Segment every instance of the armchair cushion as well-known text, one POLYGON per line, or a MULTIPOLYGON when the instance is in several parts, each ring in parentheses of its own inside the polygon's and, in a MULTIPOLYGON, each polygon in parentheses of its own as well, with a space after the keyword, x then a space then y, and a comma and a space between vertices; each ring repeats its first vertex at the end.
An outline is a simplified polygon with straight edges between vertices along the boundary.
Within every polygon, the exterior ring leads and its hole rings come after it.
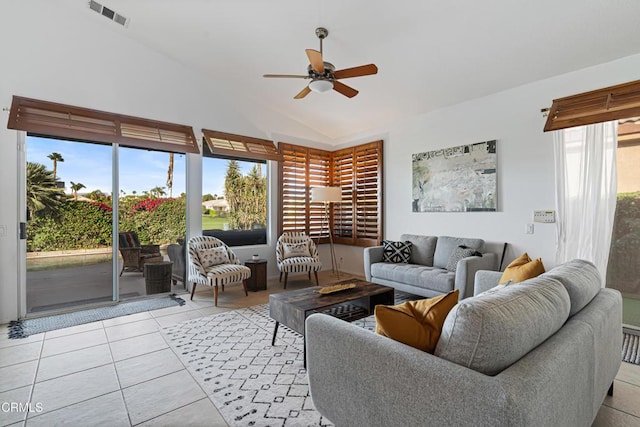
POLYGON ((310 257, 311 255, 309 250, 309 246, 307 241, 302 242, 294 243, 283 243, 283 257, 284 259, 296 257, 310 257))
POLYGON ((212 266, 229 263, 230 261, 226 247, 222 246, 217 247, 209 248, 198 248, 197 251, 200 262, 205 269, 212 266))

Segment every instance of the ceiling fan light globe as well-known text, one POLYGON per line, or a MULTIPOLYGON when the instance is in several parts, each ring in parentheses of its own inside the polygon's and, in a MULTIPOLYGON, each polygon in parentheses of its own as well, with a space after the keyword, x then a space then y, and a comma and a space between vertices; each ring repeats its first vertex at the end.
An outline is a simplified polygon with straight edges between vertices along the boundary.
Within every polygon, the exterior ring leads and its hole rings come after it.
POLYGON ((319 93, 324 93, 329 91, 333 89, 333 82, 329 80, 319 79, 318 80, 314 80, 309 83, 309 88, 313 91, 319 93))

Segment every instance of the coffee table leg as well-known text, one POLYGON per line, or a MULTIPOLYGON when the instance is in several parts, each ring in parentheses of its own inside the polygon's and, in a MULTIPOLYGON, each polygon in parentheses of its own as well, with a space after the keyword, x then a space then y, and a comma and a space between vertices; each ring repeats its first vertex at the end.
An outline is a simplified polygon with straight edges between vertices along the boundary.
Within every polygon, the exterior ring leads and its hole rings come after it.
POLYGON ((276 345, 275 344, 276 335, 278 330, 279 324, 278 320, 277 322, 276 320, 275 325, 272 340, 272 346, 276 345))

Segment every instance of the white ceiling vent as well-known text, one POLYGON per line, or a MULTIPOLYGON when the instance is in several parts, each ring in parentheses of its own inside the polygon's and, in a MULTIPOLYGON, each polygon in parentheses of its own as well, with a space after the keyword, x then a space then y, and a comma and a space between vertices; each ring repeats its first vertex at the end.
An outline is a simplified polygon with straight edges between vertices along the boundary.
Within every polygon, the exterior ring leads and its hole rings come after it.
POLYGON ((125 17, 108 8, 93 0, 89 0, 89 8, 94 11, 121 25, 126 27, 129 20, 125 17))

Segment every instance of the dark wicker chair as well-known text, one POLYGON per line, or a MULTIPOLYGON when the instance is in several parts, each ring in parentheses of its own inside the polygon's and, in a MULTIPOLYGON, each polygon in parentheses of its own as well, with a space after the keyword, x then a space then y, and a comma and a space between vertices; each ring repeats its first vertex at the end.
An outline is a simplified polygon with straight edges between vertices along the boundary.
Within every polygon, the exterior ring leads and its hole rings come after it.
POLYGON ((136 232, 123 232, 119 234, 119 250, 123 260, 123 265, 120 276, 125 270, 143 272, 144 263, 154 263, 163 261, 159 246, 154 244, 141 245, 136 232))
POLYGON ((186 279, 185 275, 186 271, 185 265, 186 255, 185 246, 183 242, 179 242, 178 244, 169 244, 167 248, 167 252, 169 259, 173 262, 172 277, 173 286, 177 285, 177 281, 182 282, 186 290, 186 279))

